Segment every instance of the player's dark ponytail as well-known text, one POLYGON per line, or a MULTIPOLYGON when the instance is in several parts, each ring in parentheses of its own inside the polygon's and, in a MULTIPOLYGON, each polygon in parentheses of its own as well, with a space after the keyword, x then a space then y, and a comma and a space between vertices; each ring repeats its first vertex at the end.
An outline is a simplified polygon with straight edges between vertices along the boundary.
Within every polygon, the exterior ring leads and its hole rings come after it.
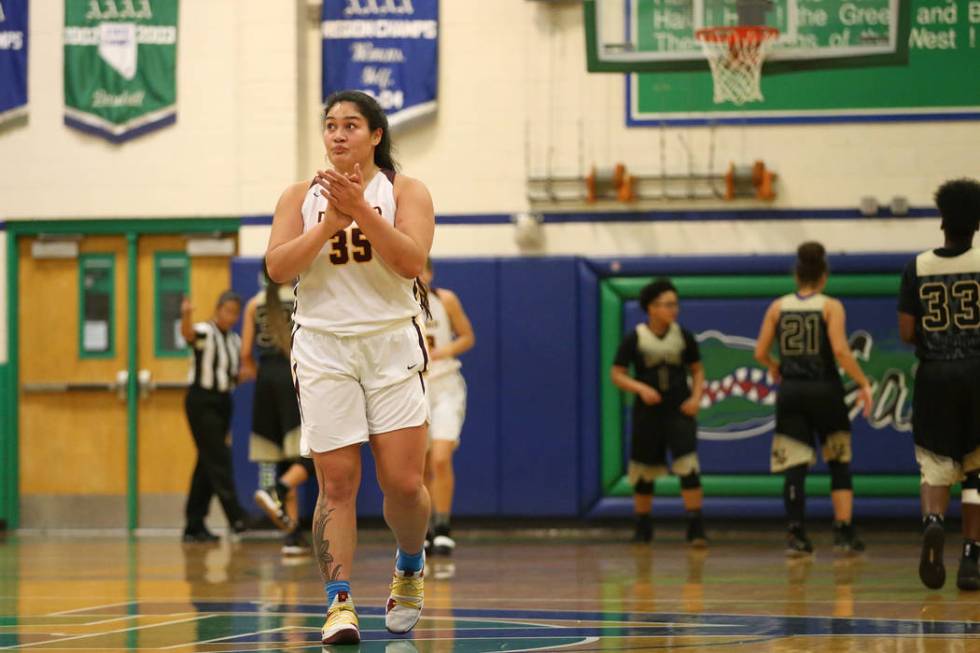
POLYGON ((429 301, 429 290, 427 286, 420 277, 416 277, 414 284, 414 293, 421 307, 426 318, 431 320, 432 318, 429 301))
POLYGON ((290 327, 279 295, 281 284, 276 283, 269 277, 264 258, 263 260, 263 273, 266 279, 265 298, 268 332, 275 347, 288 357, 290 353, 290 327))
POLYGON ((795 273, 800 285, 816 285, 828 271, 825 248, 821 243, 814 241, 808 241, 798 247, 795 273))

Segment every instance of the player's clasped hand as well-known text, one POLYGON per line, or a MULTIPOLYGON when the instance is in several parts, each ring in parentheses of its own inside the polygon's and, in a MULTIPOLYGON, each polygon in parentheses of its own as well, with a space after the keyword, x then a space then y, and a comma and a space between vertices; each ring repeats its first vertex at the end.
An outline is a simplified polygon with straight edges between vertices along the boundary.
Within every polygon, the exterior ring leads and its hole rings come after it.
POLYGON ((644 403, 648 405, 653 405, 661 403, 662 399, 660 393, 651 387, 645 386, 638 391, 637 394, 644 403))
POLYGON ((355 165, 353 174, 344 174, 334 170, 318 171, 315 180, 321 187, 331 206, 341 213, 355 215, 359 204, 364 202, 363 194, 364 194, 363 180, 359 164, 355 165))

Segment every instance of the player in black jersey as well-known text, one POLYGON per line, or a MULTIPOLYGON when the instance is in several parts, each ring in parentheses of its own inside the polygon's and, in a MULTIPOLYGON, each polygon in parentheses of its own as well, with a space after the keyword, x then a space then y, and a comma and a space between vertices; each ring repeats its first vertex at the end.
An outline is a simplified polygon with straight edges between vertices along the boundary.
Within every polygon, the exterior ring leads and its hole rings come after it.
POLYGON ((701 513, 703 498, 697 454, 697 428, 695 418, 699 408, 704 380, 704 372, 697 343, 693 335, 676 322, 679 309, 677 290, 668 279, 659 279, 642 288, 639 301, 648 319, 626 335, 619 347, 611 372, 612 382, 623 390, 637 395, 633 410, 632 446, 628 472, 629 481, 634 489, 634 508, 636 516, 635 541, 650 541, 652 537, 651 507, 656 478, 667 474, 667 449, 672 453, 671 471, 680 478, 683 501, 688 518, 687 541, 696 547, 707 544, 701 513), (635 375, 628 375, 631 364, 635 375))
POLYGON ((816 462, 814 434, 822 448, 822 455, 830 470, 834 520, 834 545, 838 551, 857 552, 865 549, 852 524, 853 496, 850 462, 851 458, 850 422, 845 401, 845 389, 838 370, 838 363, 858 386, 858 396, 866 417, 870 412, 872 400, 870 384, 853 356, 846 334, 844 308, 840 301, 822 294, 829 274, 823 245, 808 241, 799 246, 796 267, 797 292, 776 299, 767 310, 757 341, 755 357, 780 385, 776 406, 776 425, 772 449, 771 470, 784 473, 784 502, 788 520, 787 555, 811 554, 813 547, 805 532, 805 481, 808 468, 816 462), (774 359, 770 352, 774 340, 778 341, 779 360, 774 359))
POLYGON ((253 399, 252 428, 249 445, 249 461, 259 463, 259 487, 254 494, 255 502, 285 534, 282 550, 283 555, 303 555, 310 551, 299 525, 299 512, 296 488, 316 476, 312 459, 300 457, 300 415, 289 361, 294 297, 292 287, 276 283, 270 279, 263 260, 264 287, 246 303, 242 333, 242 378, 256 380, 253 399), (253 345, 257 356, 253 357, 253 345))
POLYGON ((934 197, 941 214, 944 246, 924 252, 909 263, 903 274, 898 309, 899 331, 903 340, 916 345, 917 366, 913 404, 913 427, 916 459, 921 471, 921 497, 924 529, 919 575, 925 586, 938 590, 945 582, 945 570, 942 558, 944 542, 943 518, 950 499, 950 486, 962 480, 962 528, 964 543, 956 585, 963 590, 980 590, 978 567, 978 542, 980 538, 980 366, 980 250, 972 246, 980 217, 980 182, 963 179, 943 183, 934 197))

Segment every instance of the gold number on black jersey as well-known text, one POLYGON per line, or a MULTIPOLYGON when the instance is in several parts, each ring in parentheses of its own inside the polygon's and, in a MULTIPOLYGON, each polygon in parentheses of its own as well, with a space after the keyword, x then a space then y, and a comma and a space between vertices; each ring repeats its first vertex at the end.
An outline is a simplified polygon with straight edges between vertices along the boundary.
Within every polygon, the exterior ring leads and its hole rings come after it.
POLYGON ((961 329, 980 329, 980 282, 971 279, 956 281, 951 288, 951 294, 959 303, 959 308, 954 315, 954 323, 961 329))
POLYGON ((351 230, 349 240, 347 231, 341 230, 328 242, 332 245, 329 253, 329 260, 335 265, 343 265, 349 263, 352 255, 355 262, 369 262, 373 257, 371 244, 358 227, 351 230))
POLYGON ((925 314, 922 318, 922 327, 928 331, 942 331, 948 329, 952 323, 961 330, 980 329, 980 282, 971 279, 955 281, 949 288, 943 282, 929 282, 920 286, 919 295, 924 304, 925 314), (957 302, 951 317, 950 296, 957 302))
POLYGON ((780 319, 780 352, 784 355, 796 356, 803 355, 815 355, 819 353, 819 334, 821 315, 816 312, 805 316, 797 314, 785 314, 780 319))

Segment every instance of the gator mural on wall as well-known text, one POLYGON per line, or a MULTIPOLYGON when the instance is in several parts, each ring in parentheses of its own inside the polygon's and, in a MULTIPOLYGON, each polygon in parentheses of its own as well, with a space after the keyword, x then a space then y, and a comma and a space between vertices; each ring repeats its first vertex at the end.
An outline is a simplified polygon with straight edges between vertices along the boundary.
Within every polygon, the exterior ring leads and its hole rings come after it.
MULTIPOLYGON (((705 390, 699 415, 699 454, 704 475, 769 475, 769 459, 778 386, 753 358, 755 340, 764 312, 772 299, 793 290, 791 277, 759 276, 736 277, 674 277, 681 300, 679 322, 697 336, 706 373, 705 390)), ((852 349, 874 386, 874 403, 871 416, 865 419, 856 405, 853 384, 844 379, 852 423, 855 474, 916 475, 911 433, 911 412, 915 359, 912 349, 900 341, 897 330, 896 301, 899 278, 895 275, 832 275, 827 292, 842 299, 847 313, 847 329, 852 349)), ((603 281, 600 288, 601 427, 602 431, 601 472, 603 486, 617 495, 626 490, 621 476, 629 450, 631 398, 623 395, 607 379, 614 350, 625 332, 646 319, 635 299, 648 278, 614 278, 603 281)), ((815 472, 824 472, 825 466, 818 462, 815 472)))
MULTIPOLYGON (((774 408, 778 389, 768 371, 757 364, 753 357, 754 338, 727 335, 715 329, 696 333, 705 367, 706 377, 699 416, 699 440, 736 440, 771 433, 774 427, 774 408)), ((873 429, 891 428, 905 432, 911 431, 911 390, 915 359, 911 352, 875 348, 874 335, 865 330, 851 332, 849 339, 851 348, 873 385, 874 403, 871 416, 867 421, 873 429)), ((846 399, 852 421, 859 415, 854 384, 845 379, 846 399)))

